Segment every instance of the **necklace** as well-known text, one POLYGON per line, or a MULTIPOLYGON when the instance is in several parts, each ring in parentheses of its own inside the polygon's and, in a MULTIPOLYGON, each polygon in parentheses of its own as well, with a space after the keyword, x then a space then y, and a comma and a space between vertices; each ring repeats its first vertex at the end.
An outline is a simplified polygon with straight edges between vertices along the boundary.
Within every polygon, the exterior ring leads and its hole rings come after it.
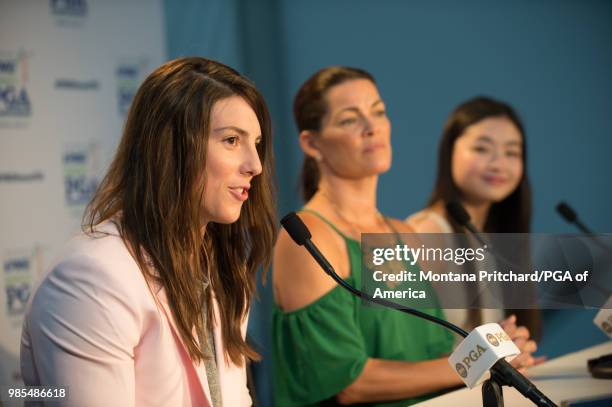
MULTIPOLYGON (((334 213, 345 225, 349 227, 352 237, 356 238, 356 240, 360 240, 362 231, 355 227, 355 223, 348 220, 342 213, 342 212, 338 206, 329 196, 326 191, 320 190, 319 192, 325 199, 331 207, 334 213)), ((376 210, 377 226, 381 226, 384 230, 387 226, 387 222, 385 218, 377 208, 376 210)))

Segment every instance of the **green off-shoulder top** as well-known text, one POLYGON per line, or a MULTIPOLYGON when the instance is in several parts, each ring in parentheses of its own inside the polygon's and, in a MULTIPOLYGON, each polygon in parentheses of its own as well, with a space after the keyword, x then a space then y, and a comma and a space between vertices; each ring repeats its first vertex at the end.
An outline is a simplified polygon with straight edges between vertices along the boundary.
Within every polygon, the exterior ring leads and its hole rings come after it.
MULTIPOLYGON (((274 391, 275 407, 307 406, 324 406, 335 405, 334 396, 354 381, 360 374, 368 358, 409 361, 413 362, 438 358, 451 353, 454 336, 443 328, 430 322, 390 309, 366 304, 339 285, 315 301, 302 308, 286 313, 275 303, 273 307, 273 341, 274 391)), ((359 242, 346 236, 330 222, 317 213, 306 209, 326 222, 345 240, 349 256, 351 275, 345 280, 358 289, 361 285, 361 251, 359 242)), ((366 404, 370 406, 405 406, 425 400, 436 394, 415 398, 366 404)), ((444 317, 442 309, 420 309, 440 318, 444 317)))

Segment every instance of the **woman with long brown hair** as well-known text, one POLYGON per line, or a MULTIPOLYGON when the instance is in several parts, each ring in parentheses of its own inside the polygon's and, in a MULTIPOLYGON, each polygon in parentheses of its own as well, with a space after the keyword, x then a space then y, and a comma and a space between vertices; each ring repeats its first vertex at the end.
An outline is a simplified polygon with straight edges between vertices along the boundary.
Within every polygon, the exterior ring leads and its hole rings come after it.
MULTIPOLYGON (((445 356, 452 350, 453 336, 442 328, 429 322, 382 307, 364 306, 361 301, 335 284, 302 247, 296 245, 282 230, 274 250, 273 271, 274 298, 273 323, 275 399, 277 406, 323 406, 345 404, 380 406, 404 406, 418 402, 461 383, 459 376, 451 369, 445 356)), ((387 217, 378 212, 376 196, 378 176, 391 168, 391 125, 373 76, 364 70, 345 67, 328 67, 317 72, 302 85, 294 100, 294 114, 299 133, 300 145, 305 154, 301 183, 306 203, 299 215, 312 233, 314 243, 321 249, 340 276, 350 284, 360 287, 363 273, 360 236, 363 232, 395 234, 414 231, 402 221, 387 217)), ((438 317, 444 317, 440 308, 421 309, 438 317)))
POLYGON ((27 385, 69 386, 70 405, 250 405, 251 401, 246 385, 245 362, 259 357, 245 340, 247 316, 255 285, 256 269, 267 264, 275 237, 275 212, 272 181, 273 163, 270 117, 264 100, 252 84, 233 69, 214 61, 196 57, 173 60, 161 66, 146 78, 134 98, 116 156, 87 209, 84 233, 72 240, 34 294, 24 323, 21 354, 22 374, 27 385))

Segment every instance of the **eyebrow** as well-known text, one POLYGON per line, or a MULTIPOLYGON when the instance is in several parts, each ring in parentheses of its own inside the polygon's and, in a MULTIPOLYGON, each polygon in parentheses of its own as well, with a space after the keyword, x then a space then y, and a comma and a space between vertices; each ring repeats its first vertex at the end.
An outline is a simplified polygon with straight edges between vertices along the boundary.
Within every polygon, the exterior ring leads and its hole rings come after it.
MULTIPOLYGON (((249 133, 243 129, 240 128, 235 126, 223 126, 225 127, 220 127, 213 129, 213 132, 219 132, 227 130, 232 130, 236 132, 240 135, 244 137, 248 137, 249 133)), ((255 137, 255 139, 261 139, 263 136, 260 134, 255 137)))
MULTIPOLYGON (((354 107, 350 106, 352 107, 347 107, 342 109, 335 114, 337 115, 346 111, 360 112, 358 111, 360 110, 356 107, 354 107)), ((377 100, 371 104, 371 108, 376 106, 378 104, 383 103, 383 99, 379 99, 377 100)))
POLYGON ((226 126, 222 127, 219 127, 212 130, 215 132, 220 132, 226 130, 231 130, 235 131, 241 135, 246 136, 248 135, 248 132, 238 127, 234 126, 226 126))
MULTIPOLYGON (((476 141, 484 141, 489 143, 493 143, 493 141, 491 137, 487 135, 482 135, 478 137, 476 141)), ((508 146, 517 145, 522 147, 522 143, 521 141, 513 140, 512 141, 506 142, 505 145, 508 146)))

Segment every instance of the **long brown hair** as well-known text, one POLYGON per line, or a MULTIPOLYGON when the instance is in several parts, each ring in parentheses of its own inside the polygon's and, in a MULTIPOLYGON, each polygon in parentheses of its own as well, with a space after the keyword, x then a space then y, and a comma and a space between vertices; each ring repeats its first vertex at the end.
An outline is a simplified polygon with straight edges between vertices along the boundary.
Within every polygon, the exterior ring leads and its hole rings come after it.
MULTIPOLYGON (((299 89, 294 99, 293 109, 295 122, 299 132, 306 130, 316 131, 320 130, 322 120, 328 110, 326 95, 331 88, 350 80, 363 79, 376 83, 372 75, 366 71, 361 69, 341 66, 332 66, 321 69, 311 76, 299 89)), ((316 161, 311 156, 305 156, 300 177, 300 185, 304 201, 309 201, 318 189, 320 174, 316 161)))
POLYGON ((226 355, 234 364, 241 365, 245 359, 258 359, 258 355, 242 338, 240 327, 248 311, 255 286, 257 269, 262 265, 267 268, 276 234, 276 215, 273 180, 273 161, 270 116, 263 98, 253 85, 233 69, 220 63, 198 57, 170 60, 150 74, 137 91, 128 114, 122 138, 112 164, 85 212, 84 231, 93 234, 96 225, 108 220, 113 220, 147 280, 157 282, 166 290, 168 301, 182 338, 192 359, 200 362, 206 356, 198 346, 193 330, 210 329, 213 319, 211 296, 204 286, 209 283, 219 304, 220 322, 226 355), (257 148, 264 171, 252 180, 249 198, 243 205, 240 218, 233 224, 208 223, 203 237, 200 222, 200 211, 206 177, 204 173, 211 113, 214 103, 229 96, 240 96, 253 108, 262 130, 262 141, 257 148), (203 306, 207 303, 206 327, 203 318, 203 306))
MULTIPOLYGON (((484 232, 497 233, 528 233, 530 229, 531 215, 531 191, 529 179, 527 172, 527 146, 525 136, 524 126, 513 108, 507 104, 491 98, 480 96, 469 100, 459 105, 450 115, 445 125, 439 146, 437 174, 433 192, 428 202, 428 207, 441 201, 446 203, 462 199, 462 194, 452 178, 451 163, 455 143, 468 127, 484 119, 492 117, 504 117, 511 121, 521 133, 523 158, 523 174, 518 186, 510 195, 500 202, 494 203, 491 207, 484 228, 484 232)), ((448 219, 456 233, 464 230, 453 219, 448 219)))

